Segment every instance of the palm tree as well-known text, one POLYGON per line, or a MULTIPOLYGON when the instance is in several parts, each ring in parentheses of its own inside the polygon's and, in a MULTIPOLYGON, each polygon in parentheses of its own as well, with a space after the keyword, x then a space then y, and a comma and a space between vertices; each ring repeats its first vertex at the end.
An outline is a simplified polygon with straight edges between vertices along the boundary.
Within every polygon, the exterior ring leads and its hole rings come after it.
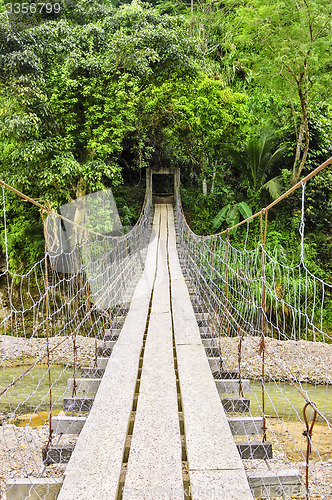
POLYGON ((250 138, 247 143, 247 151, 245 155, 235 151, 230 152, 233 162, 236 167, 240 167, 245 176, 245 184, 249 187, 253 189, 255 193, 259 194, 264 189, 269 191, 271 197, 275 200, 280 196, 282 189, 281 176, 277 176, 271 179, 268 179, 272 166, 278 161, 287 148, 283 144, 274 150, 277 139, 276 133, 263 129, 259 136, 250 138))

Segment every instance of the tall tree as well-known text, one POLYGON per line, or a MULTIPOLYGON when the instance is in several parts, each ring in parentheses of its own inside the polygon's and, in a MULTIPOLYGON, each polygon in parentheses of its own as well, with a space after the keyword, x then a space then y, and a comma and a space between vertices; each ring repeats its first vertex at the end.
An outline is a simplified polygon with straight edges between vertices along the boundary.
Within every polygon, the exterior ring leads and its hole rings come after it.
POLYGON ((268 88, 283 95, 285 100, 291 103, 296 95, 300 117, 300 122, 296 127, 297 138, 293 164, 293 172, 292 179, 294 183, 299 179, 308 155, 310 139, 310 106, 317 100, 321 100, 328 97, 332 82, 327 78, 332 44, 330 1, 326 0, 264 0, 238 0, 234 5, 233 13, 230 17, 233 23, 239 23, 237 34, 233 33, 232 42, 238 58, 255 76, 263 87, 268 88))
POLYGON ((143 116, 145 127, 149 127, 150 132, 149 136, 163 149, 170 162, 178 165, 182 163, 189 164, 202 183, 203 194, 207 194, 207 178, 213 178, 213 170, 217 167, 218 163, 229 147, 239 146, 244 139, 250 119, 245 94, 234 92, 229 88, 224 86, 222 81, 203 76, 192 80, 184 79, 180 80, 176 79, 170 80, 155 88, 146 97, 143 116))
POLYGON ((15 32, 2 16, 0 40, 0 70, 1 74, 0 93, 4 105, 0 114, 0 134, 5 146, 2 157, 5 178, 25 187, 30 183, 40 185, 44 195, 55 200, 62 197, 73 198, 102 187, 104 182, 113 183, 119 182, 121 169, 119 161, 126 138, 133 135, 137 127, 138 117, 137 105, 140 93, 151 85, 155 85, 172 76, 192 71, 195 67, 187 35, 186 24, 182 19, 160 14, 136 0, 129 5, 124 5, 115 11, 112 7, 93 9, 92 21, 85 15, 79 15, 81 4, 66 13, 66 18, 47 22, 15 32))

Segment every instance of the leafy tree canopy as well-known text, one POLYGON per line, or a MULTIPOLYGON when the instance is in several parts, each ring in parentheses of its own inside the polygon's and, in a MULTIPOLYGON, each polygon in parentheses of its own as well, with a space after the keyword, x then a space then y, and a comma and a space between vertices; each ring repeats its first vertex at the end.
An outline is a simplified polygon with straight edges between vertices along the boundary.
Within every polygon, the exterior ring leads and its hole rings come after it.
POLYGON ((137 2, 116 9, 108 8, 106 16, 86 24, 74 24, 66 19, 44 23, 21 32, 13 32, 4 15, 2 22, 0 65, 2 80, 0 91, 3 105, 0 117, 6 178, 17 185, 26 186, 33 184, 38 179, 47 197, 55 199, 61 191, 65 197, 76 197, 94 189, 100 189, 105 179, 116 184, 120 181, 120 167, 118 161, 125 137, 137 128, 137 106, 140 93, 149 86, 185 73, 195 72, 191 46, 186 34, 186 27, 183 20, 161 15, 137 2))

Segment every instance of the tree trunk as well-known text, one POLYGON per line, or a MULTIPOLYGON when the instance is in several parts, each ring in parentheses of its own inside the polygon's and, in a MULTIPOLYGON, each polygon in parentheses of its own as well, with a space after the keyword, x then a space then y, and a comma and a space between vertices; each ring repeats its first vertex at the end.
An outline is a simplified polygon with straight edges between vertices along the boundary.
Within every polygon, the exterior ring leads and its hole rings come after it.
MULTIPOLYGON (((84 197, 86 194, 86 183, 81 177, 77 183, 76 190, 76 199, 73 203, 75 204, 75 208, 74 221, 75 224, 84 225, 86 212, 86 209, 84 197)), ((86 236, 84 233, 84 231, 76 226, 73 226, 73 230, 71 234, 71 243, 72 249, 75 244, 80 244, 86 236)))
POLYGON ((202 183, 202 191, 204 196, 207 196, 207 183, 206 176, 204 175, 202 183))
POLYGON ((299 85, 298 91, 300 99, 301 107, 301 125, 299 134, 297 144, 296 154, 293 166, 292 184, 296 184, 299 180, 304 166, 307 158, 309 148, 310 138, 310 134, 308 120, 308 104, 309 100, 308 89, 308 76, 305 77, 304 89, 299 85), (305 142, 302 156, 299 166, 298 164, 300 157, 301 153, 301 149, 303 142, 305 136, 305 142))
POLYGON ((298 136, 297 137, 297 144, 295 157, 293 167, 293 177, 295 177, 296 169, 297 166, 299 161, 300 161, 301 151, 305 129, 302 113, 301 116, 301 122, 298 136))
POLYGON ((190 37, 191 39, 193 35, 194 19, 194 0, 191 0, 191 10, 190 27, 190 37))
POLYGON ((213 166, 213 173, 212 178, 211 191, 210 191, 212 195, 214 192, 215 185, 216 169, 217 162, 216 160, 213 166))

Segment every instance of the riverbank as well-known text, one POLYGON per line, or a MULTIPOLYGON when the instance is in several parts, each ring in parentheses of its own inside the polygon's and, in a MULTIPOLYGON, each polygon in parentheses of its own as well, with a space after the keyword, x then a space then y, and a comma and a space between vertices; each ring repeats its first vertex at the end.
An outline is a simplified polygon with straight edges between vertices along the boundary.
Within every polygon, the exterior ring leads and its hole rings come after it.
MULTIPOLYGON (((298 341, 280 341, 275 339, 265 338, 265 379, 277 381, 291 381, 305 382, 313 384, 332 384, 332 344, 302 340, 298 341)), ((262 356, 259 354, 261 337, 245 336, 242 342, 241 353, 241 376, 253 380, 261 380, 262 366, 262 356)), ((220 346, 225 369, 234 370, 238 370, 239 338, 220 338, 220 346)))
MULTIPOLYGON (((290 379, 315 384, 332 384, 332 344, 302 340, 298 341, 282 341, 266 338, 265 375, 267 380, 286 381, 290 379)), ((0 354, 1 366, 27 365, 39 358, 42 362, 46 362, 46 339, 26 338, 0 335, 0 354)), ((259 353, 260 341, 259 337, 248 336, 243 339, 241 351, 241 376, 254 380, 261 380, 261 367, 262 359, 259 353)), ((73 350, 73 337, 51 337, 50 341, 51 359, 52 363, 72 366, 74 361, 73 350)), ((231 370, 238 370, 238 356, 239 338, 220 338, 220 345, 225 368, 231 370)), ((95 353, 96 345, 100 346, 102 341, 78 335, 76 339, 78 365, 88 366, 95 353)))

